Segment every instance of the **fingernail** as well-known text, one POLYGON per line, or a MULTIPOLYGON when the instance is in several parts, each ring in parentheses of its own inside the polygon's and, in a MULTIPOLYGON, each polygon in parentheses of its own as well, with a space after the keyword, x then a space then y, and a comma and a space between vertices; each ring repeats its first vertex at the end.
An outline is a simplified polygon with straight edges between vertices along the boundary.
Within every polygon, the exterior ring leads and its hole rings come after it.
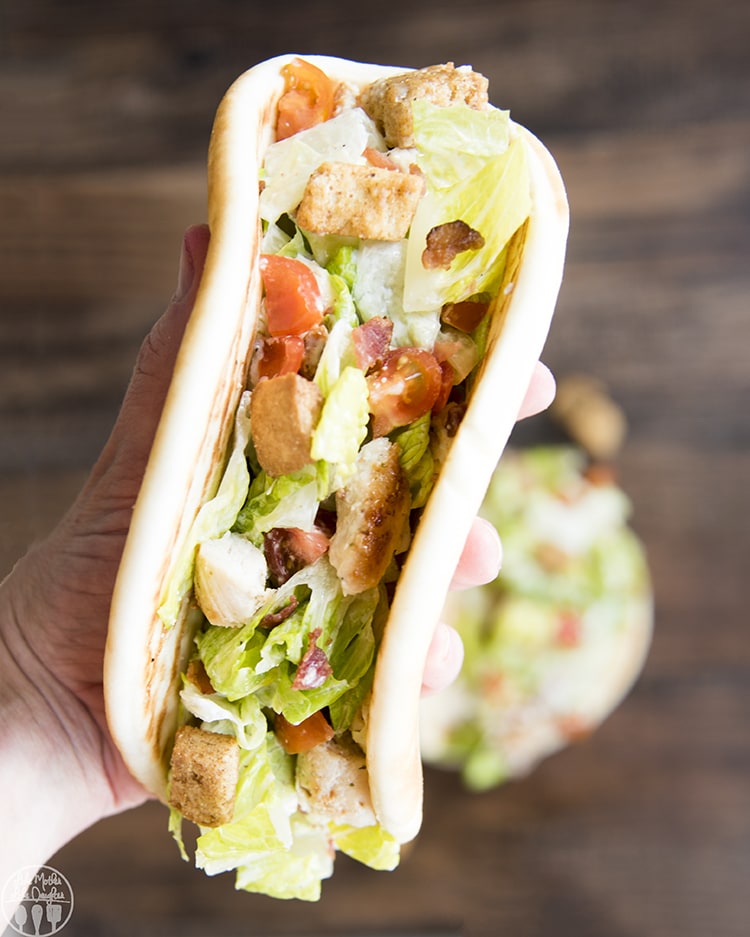
POLYGON ((185 298, 191 288, 195 271, 195 266, 189 243, 187 233, 183 238, 181 249, 177 285, 174 297, 174 301, 178 302, 185 298))

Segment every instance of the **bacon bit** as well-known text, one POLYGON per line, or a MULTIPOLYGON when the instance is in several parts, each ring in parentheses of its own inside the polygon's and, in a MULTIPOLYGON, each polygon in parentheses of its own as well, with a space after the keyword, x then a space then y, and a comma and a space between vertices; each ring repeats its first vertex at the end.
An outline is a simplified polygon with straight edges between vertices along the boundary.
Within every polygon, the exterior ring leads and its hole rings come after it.
POLYGON ((385 154, 370 147, 366 147, 363 152, 363 156, 370 164, 379 168, 383 168, 392 171, 399 171, 398 165, 385 154))
POLYGON ((466 410, 465 404, 452 402, 446 405, 443 411, 443 425, 445 433, 448 438, 453 438, 457 432, 466 410))
POLYGON ((264 535, 263 551, 267 563, 272 584, 276 587, 283 585, 295 573, 314 562, 328 550, 329 538, 323 531, 315 528, 309 532, 298 528, 273 528, 264 535))
POLYGON ((426 247, 422 254, 422 264, 425 269, 449 269, 452 262, 458 254, 470 250, 477 250, 482 248, 485 243, 483 236, 460 219, 433 227, 428 233, 426 239, 426 247))
POLYGON ((447 361, 439 361, 442 374, 442 379, 441 388, 436 401, 432 409, 433 414, 439 413, 446 407, 452 390, 455 383, 455 371, 452 365, 447 361))
POLYGON ((185 675, 187 680, 197 688, 202 694, 207 695, 214 694, 215 690, 205 669, 203 662, 199 660, 193 660, 189 662, 185 675))
POLYGON ((378 365, 382 365, 385 355, 389 348, 393 331, 393 322, 386 317, 377 316, 354 328, 352 332, 357 367, 366 373, 378 365))
POLYGON ((325 651, 316 644, 317 640, 321 633, 321 629, 316 629, 309 633, 308 646, 298 666, 294 680, 291 687, 298 690, 320 688, 332 673, 332 669, 325 651))
POLYGON ((472 300, 466 300, 456 303, 446 303, 441 310, 441 321, 464 333, 471 333, 480 323, 489 309, 489 302, 472 300))
POLYGON ((276 626, 291 616, 298 606, 298 600, 293 594, 289 599, 288 603, 276 612, 270 613, 264 616, 258 624, 258 628, 270 629, 276 626))
POLYGON ((281 714, 277 714, 274 719, 274 731, 279 741, 288 754, 300 754, 309 751, 316 746, 333 738, 335 732, 325 718, 322 712, 318 711, 297 725, 291 723, 281 714))
POLYGON ((555 637, 555 642, 557 646, 568 648, 572 648, 580 646, 582 639, 582 631, 580 618, 572 613, 565 613, 561 615, 555 637))

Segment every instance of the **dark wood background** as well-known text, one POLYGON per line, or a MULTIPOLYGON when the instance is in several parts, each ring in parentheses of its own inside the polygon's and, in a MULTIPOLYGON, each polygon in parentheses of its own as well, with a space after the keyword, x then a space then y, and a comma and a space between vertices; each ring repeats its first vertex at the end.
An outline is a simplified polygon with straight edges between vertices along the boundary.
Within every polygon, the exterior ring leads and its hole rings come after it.
POLYGON ((67 935, 349 935, 456 934, 519 937, 744 937, 750 930, 750 660, 748 578, 750 199, 750 6, 738 0, 583 2, 572 0, 400 0, 395 5, 289 0, 284 3, 0 0, 0 441, 0 573, 55 522, 81 484, 114 418, 138 345, 173 290, 181 230, 204 217, 204 156, 214 110, 226 86, 252 63, 280 51, 319 52, 414 66, 449 60, 470 63, 489 76, 494 100, 539 134, 556 154, 568 185, 572 214, 568 269, 545 359, 560 376, 578 369, 604 378, 627 411, 631 432, 620 462, 622 483, 634 499, 634 525, 647 543, 656 587, 656 637, 644 675, 626 703, 590 740, 551 759, 528 779, 481 796, 468 795, 454 776, 428 772, 424 832, 396 874, 375 874, 342 859, 319 904, 308 906, 234 893, 230 877, 207 879, 180 862, 166 831, 166 812, 155 804, 97 825, 52 859, 74 886, 76 907, 67 935))

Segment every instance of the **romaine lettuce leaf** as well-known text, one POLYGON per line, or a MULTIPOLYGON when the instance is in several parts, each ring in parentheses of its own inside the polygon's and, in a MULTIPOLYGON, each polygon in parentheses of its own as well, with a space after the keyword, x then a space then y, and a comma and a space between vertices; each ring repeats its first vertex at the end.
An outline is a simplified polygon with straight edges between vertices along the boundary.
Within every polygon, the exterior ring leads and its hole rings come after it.
POLYGON ((233 445, 225 471, 215 496, 201 507, 191 527, 168 579, 167 586, 158 613, 165 627, 170 628, 176 623, 183 600, 192 588, 196 549, 201 542, 224 534, 232 525, 247 496, 250 480, 245 453, 250 440, 249 392, 244 392, 236 413, 233 445))
POLYGON ((460 301, 479 292, 495 292, 499 286, 505 263, 505 248, 511 236, 529 215, 531 207, 530 190, 525 144, 520 138, 510 136, 508 113, 496 109, 476 110, 460 105, 437 107, 426 101, 418 101, 413 104, 414 127, 418 164, 427 179, 427 192, 419 204, 408 237, 403 306, 408 313, 441 308, 444 303, 460 301), (434 227, 460 219, 484 237, 484 247, 459 253, 448 269, 424 269, 422 258, 428 232, 434 227))
POLYGON ((263 534, 275 527, 295 527, 305 530, 312 530, 321 498, 321 476, 318 465, 312 464, 297 472, 273 477, 261 471, 253 480, 247 492, 247 498, 233 518, 233 530, 246 536, 257 546, 263 548, 263 534))
POLYGON ((328 462, 334 469, 336 476, 336 487, 344 484, 353 475, 359 449, 367 434, 369 418, 367 382, 362 371, 355 367, 346 366, 325 398, 320 417, 312 437, 311 454, 312 459, 328 462))

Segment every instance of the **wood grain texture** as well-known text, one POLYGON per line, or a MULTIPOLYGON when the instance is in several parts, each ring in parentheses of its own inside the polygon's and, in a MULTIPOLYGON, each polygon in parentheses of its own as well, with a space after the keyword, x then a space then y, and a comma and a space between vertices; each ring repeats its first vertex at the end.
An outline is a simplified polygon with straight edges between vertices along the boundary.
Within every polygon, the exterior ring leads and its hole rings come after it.
MULTIPOLYGON (((0 42, 0 253, 0 572, 49 529, 70 502, 111 427, 138 346, 173 290, 181 230, 205 215, 204 159, 214 110, 227 84, 254 61, 291 49, 416 66, 449 59, 471 63, 489 76, 494 100, 539 134, 557 157, 568 186, 572 220, 568 267, 545 359, 559 375, 581 370, 604 378, 629 417, 629 438, 620 462, 621 482, 634 500, 634 523, 649 551, 657 598, 656 638, 643 677, 624 705, 590 740, 549 760, 529 778, 482 796, 468 795, 452 775, 428 772, 425 829, 398 872, 377 875, 342 859, 319 904, 309 907, 234 893, 229 877, 208 879, 181 863, 166 832, 166 813, 154 804, 96 825, 51 860, 73 882, 77 906, 67 934, 240 935, 441 934, 585 937, 743 937, 748 933, 750 860, 750 642, 747 637, 748 478, 750 474, 750 264, 750 7, 744 3, 551 0, 404 1, 391 9, 292 0, 279 10, 256 2, 177 3, 28 0, 4 6, 0 42)), ((516 430, 519 444, 550 433, 541 417, 516 430)))

